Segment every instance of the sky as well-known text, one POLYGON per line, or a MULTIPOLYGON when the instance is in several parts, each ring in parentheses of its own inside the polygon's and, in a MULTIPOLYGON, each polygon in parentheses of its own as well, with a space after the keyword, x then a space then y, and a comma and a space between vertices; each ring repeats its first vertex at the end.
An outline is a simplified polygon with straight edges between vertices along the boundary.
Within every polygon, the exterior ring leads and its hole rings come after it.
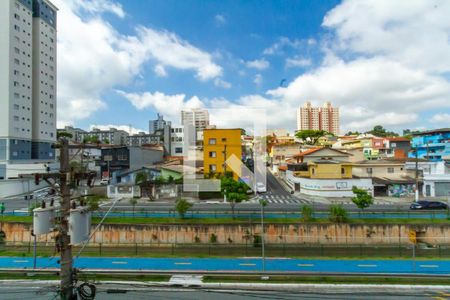
MULTIPOLYGON (((291 131, 296 130, 296 109, 307 101, 319 106, 328 101, 340 108, 341 132, 370 130, 376 124, 401 133, 402 129, 423 130, 450 126, 450 1, 426 0, 391 1, 387 0, 314 1, 200 0, 145 0, 51 0, 58 8, 58 128, 69 125, 86 129, 115 127, 133 132, 148 131, 148 121, 160 113, 174 124, 180 124, 180 110, 192 108, 206 108, 211 110, 211 123, 226 127, 251 127, 249 109, 266 109, 267 128, 285 128, 291 131)), ((262 118, 257 112, 252 118, 262 118)))

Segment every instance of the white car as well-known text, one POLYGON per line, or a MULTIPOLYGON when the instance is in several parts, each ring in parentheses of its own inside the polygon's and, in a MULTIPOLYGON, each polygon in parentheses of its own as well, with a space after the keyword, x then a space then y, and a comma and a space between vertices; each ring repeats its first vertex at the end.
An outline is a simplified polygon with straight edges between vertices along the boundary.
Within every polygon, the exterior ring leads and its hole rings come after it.
POLYGON ((108 185, 109 183, 109 179, 107 178, 102 178, 100 182, 100 185, 108 185))
POLYGON ((263 193, 267 192, 267 189, 265 185, 261 182, 257 182, 256 187, 256 191, 259 193, 263 193))

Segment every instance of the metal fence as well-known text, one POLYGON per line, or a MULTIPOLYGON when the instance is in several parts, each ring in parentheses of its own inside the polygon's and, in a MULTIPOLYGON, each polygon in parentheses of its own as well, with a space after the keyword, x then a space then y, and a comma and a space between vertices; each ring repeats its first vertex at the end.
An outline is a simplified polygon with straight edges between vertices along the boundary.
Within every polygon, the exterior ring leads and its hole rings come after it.
MULTIPOLYGON (((201 244, 139 244, 135 243, 115 245, 96 244, 87 246, 83 251, 81 256, 116 257, 124 256, 131 257, 242 257, 256 257, 261 256, 261 243, 251 243, 243 244, 219 244, 215 243, 201 244)), ((391 245, 387 246, 357 245, 331 245, 285 244, 282 243, 278 244, 265 244, 265 255, 268 257, 318 257, 375 258, 410 258, 412 255, 412 246, 399 245, 395 246, 391 245)), ((32 256, 34 243, 30 242, 25 244, 11 243, 0 245, 0 255, 17 256, 32 256)), ((450 259, 450 246, 444 246, 442 245, 431 248, 423 247, 416 247, 415 252, 416 257, 421 258, 435 258, 450 259)), ((37 243, 37 256, 47 256, 60 255, 55 250, 55 246, 50 243, 37 243)), ((73 247, 74 256, 79 251, 80 247, 73 247)))

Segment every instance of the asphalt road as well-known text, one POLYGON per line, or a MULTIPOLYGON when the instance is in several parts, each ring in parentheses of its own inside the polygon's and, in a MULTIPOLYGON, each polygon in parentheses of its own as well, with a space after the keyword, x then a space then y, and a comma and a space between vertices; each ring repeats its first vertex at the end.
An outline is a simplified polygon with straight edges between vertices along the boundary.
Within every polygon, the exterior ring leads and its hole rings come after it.
MULTIPOLYGON (((96 284, 97 290, 96 300, 136 299, 171 300, 171 299, 186 300, 205 300, 209 299, 224 300, 276 299, 281 300, 288 300, 305 299, 309 300, 326 299, 340 300, 351 299, 366 299, 383 300, 410 299, 414 300, 425 299, 434 299, 443 300, 448 299, 449 295, 448 291, 429 288, 409 290, 405 289, 387 288, 383 291, 357 290, 351 287, 337 291, 335 287, 329 286, 309 288, 304 291, 271 291, 268 287, 262 290, 224 289, 192 288, 162 287, 144 287, 139 284, 126 284, 114 283, 106 284, 101 282, 96 284)), ((22 281, 21 283, 9 282, 0 282, 0 299, 14 300, 31 299, 38 300, 57 299, 57 285, 53 282, 30 282, 22 281)))
MULTIPOLYGON (((250 272, 262 271, 265 265, 265 271, 276 272, 307 272, 312 274, 317 273, 360 273, 383 274, 424 274, 433 275, 444 274, 450 276, 450 260, 419 260, 414 262, 410 260, 337 260, 266 258, 263 265, 262 258, 135 258, 117 257, 113 258, 97 257, 81 257, 74 260, 74 266, 81 269, 147 270, 158 271, 217 271, 237 272, 241 271, 250 272)), ((0 268, 24 268, 28 269, 33 267, 33 258, 27 257, 0 257, 0 268)), ((58 259, 39 257, 37 261, 37 268, 59 268, 58 259)))

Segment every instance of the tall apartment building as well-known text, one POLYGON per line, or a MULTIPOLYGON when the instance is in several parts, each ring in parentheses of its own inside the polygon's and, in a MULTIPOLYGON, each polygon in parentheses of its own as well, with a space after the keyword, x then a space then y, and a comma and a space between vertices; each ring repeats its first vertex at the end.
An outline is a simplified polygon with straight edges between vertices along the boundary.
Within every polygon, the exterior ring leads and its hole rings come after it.
POLYGON ((56 140, 56 35, 56 19, 57 9, 49 0, 2 0, 0 4, 0 144, 0 172, 6 172, 6 165, 18 163, 22 164, 33 161, 54 161, 54 150, 50 147, 56 140))
POLYGON ((157 119, 155 120, 150 120, 149 123, 149 134, 154 134, 156 131, 164 129, 166 125, 171 126, 171 122, 169 121, 165 121, 163 117, 163 116, 158 113, 157 115, 157 119))
POLYGON ((171 129, 171 156, 183 156, 185 155, 184 148, 185 148, 184 143, 184 127, 182 126, 173 126, 171 129))
POLYGON ((197 131, 202 131, 209 126, 209 114, 208 110, 204 109, 192 109, 188 111, 181 110, 181 121, 182 125, 193 125, 197 131))
POLYGON ((333 107, 330 102, 326 102, 322 107, 313 107, 310 102, 306 102, 303 107, 298 108, 297 113, 297 130, 324 130, 331 133, 335 135, 339 135, 340 127, 339 112, 339 108, 333 107))

